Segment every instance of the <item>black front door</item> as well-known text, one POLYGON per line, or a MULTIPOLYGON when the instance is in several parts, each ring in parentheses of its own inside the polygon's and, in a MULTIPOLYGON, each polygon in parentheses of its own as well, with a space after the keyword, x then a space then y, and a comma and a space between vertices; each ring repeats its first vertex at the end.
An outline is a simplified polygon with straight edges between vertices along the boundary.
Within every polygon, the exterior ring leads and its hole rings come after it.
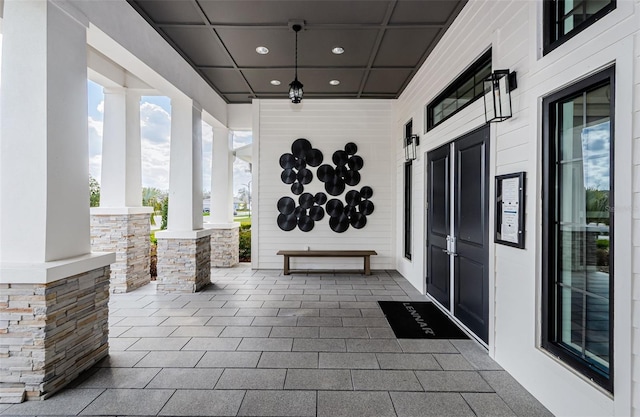
POLYGON ((427 265, 427 291, 482 340, 488 342, 488 247, 489 243, 488 226, 488 166, 489 128, 485 127, 429 153, 427 160, 429 177, 427 186, 428 200, 427 265))

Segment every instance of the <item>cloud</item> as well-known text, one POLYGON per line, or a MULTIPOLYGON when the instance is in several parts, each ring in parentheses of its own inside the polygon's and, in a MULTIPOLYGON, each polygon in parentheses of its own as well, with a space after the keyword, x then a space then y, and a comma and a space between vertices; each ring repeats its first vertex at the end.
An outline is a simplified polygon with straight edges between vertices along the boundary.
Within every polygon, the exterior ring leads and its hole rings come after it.
POLYGON ((163 108, 156 104, 145 102, 143 97, 143 99, 140 110, 141 124, 141 134, 144 141, 160 144, 168 143, 171 132, 171 118, 169 113, 163 108))
POLYGON ((233 144, 233 149, 237 149, 238 148, 249 144, 252 143, 252 132, 250 131, 234 131, 232 132, 233 144))

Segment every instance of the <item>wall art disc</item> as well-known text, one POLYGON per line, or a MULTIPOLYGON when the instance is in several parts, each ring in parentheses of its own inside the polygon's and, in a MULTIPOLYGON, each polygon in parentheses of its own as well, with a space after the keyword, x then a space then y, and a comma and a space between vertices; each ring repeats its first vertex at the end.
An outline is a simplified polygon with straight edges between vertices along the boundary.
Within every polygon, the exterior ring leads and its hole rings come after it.
POLYGON ((302 194, 304 190, 304 186, 300 183, 298 182, 294 182, 291 186, 291 190, 293 194, 298 195, 302 194))
POLYGON ((307 164, 304 159, 296 159, 295 162, 295 169, 298 170, 298 171, 306 168, 307 164))
POLYGON ((363 200, 359 205, 359 212, 365 215, 370 215, 373 213, 374 209, 374 203, 369 200, 363 200))
POLYGON ((281 214, 288 215, 294 212, 295 206, 295 201, 290 197, 287 196, 280 198, 277 203, 278 210, 281 214))
POLYGON ((373 192, 372 188, 368 186, 363 186, 360 192, 362 198, 365 199, 369 199, 373 196, 373 192))
POLYGON ((350 225, 356 229, 361 229, 365 226, 367 221, 366 216, 361 213, 355 213, 350 219, 350 225))
POLYGON ((345 231, 349 228, 349 219, 346 215, 342 214, 338 217, 331 217, 329 221, 330 228, 335 232, 340 233, 344 232, 345 231))
POLYGON ((338 217, 343 214, 344 207, 342 201, 341 201, 337 199, 332 199, 327 202, 326 207, 326 211, 329 216, 334 217, 338 217))
POLYGON ((299 206, 295 208, 293 214, 296 219, 298 219, 304 215, 306 215, 306 209, 303 208, 299 206))
POLYGON ((308 151, 312 150, 312 145, 308 140, 303 138, 299 138, 293 142, 291 147, 292 153, 296 158, 301 159, 305 159, 308 151))
POLYGON ((345 145, 345 150, 348 155, 354 155, 357 151, 358 149, 356 144, 352 142, 350 142, 345 145))
POLYGON ((350 186, 354 186, 359 184, 361 177, 360 173, 357 171, 356 171, 351 170, 347 171, 344 177, 345 183, 350 186))
POLYGON ((349 170, 347 166, 345 164, 344 166, 340 166, 336 167, 335 171, 335 175, 343 179, 349 170))
POLYGON ((333 196, 337 196, 342 194, 345 189, 345 184, 344 180, 339 177, 335 177, 329 181, 325 183, 325 189, 327 193, 333 196))
POLYGON ((325 212, 323 208, 319 206, 314 206, 309 209, 309 217, 315 221, 318 221, 324 218, 325 212))
POLYGON ((307 164, 313 167, 318 167, 323 161, 323 155, 321 151, 317 149, 311 149, 311 150, 307 152, 306 159, 307 164))
POLYGON ((313 179, 313 175, 311 171, 305 168, 302 169, 297 172, 297 179, 300 183, 305 185, 310 183, 313 179))
POLYGON ((333 167, 329 165, 325 164, 326 165, 321 165, 317 170, 316 174, 318 178, 321 182, 326 182, 332 179, 335 175, 335 171, 333 167))
POLYGON ((280 229, 284 231, 289 231, 293 230, 296 226, 297 225, 297 221, 296 217, 292 214, 288 215, 280 214, 277 218, 277 223, 280 229))
POLYGON ((295 158, 292 154, 288 153, 284 153, 286 154, 281 155, 279 162, 281 167, 284 169, 290 169, 294 167, 295 162, 295 158))
POLYGON ((362 169, 364 165, 364 163, 363 158, 357 155, 350 157, 348 161, 348 165, 351 170, 358 171, 362 169))
POLYGON ((313 207, 314 203, 314 197, 311 193, 307 193, 305 192, 298 197, 299 204, 302 208, 307 209, 313 207))
POLYGON ((288 184, 292 184, 296 181, 297 177, 297 176, 296 172, 292 169, 288 168, 282 171, 281 175, 281 179, 283 183, 288 184))
POLYGON ((337 150, 339 151, 335 151, 332 157, 332 160, 336 166, 345 166, 348 162, 349 157, 348 156, 346 152, 341 150, 337 150))
POLYGON ((351 218, 353 215, 358 214, 356 207, 348 205, 344 207, 344 213, 347 217, 351 218))
POLYGON ((306 215, 302 215, 298 220, 298 226, 301 231, 306 232, 307 232, 313 229, 314 225, 314 220, 308 216, 306 215))
POLYGON ((360 204, 361 198, 360 194, 359 192, 355 190, 350 190, 352 191, 347 192, 345 196, 345 200, 347 205, 354 207, 358 206, 360 204))
POLYGON ((319 192, 315 194, 314 200, 315 204, 319 205, 323 205, 326 203, 327 199, 327 197, 325 193, 319 192))

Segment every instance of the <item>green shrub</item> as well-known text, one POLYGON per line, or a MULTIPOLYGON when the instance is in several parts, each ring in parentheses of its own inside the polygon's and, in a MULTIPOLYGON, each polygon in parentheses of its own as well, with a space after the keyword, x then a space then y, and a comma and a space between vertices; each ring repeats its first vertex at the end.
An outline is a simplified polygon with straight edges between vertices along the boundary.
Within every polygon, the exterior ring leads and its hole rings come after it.
POLYGON ((241 227, 239 233, 239 260, 242 262, 251 262, 251 232, 250 227, 245 229, 241 227))
POLYGON ((162 205, 162 217, 161 230, 165 230, 167 229, 168 217, 168 209, 169 199, 167 195, 163 200, 162 205))
POLYGON ((598 239, 596 243, 597 243, 597 248, 600 249, 608 249, 609 247, 609 239, 598 239))

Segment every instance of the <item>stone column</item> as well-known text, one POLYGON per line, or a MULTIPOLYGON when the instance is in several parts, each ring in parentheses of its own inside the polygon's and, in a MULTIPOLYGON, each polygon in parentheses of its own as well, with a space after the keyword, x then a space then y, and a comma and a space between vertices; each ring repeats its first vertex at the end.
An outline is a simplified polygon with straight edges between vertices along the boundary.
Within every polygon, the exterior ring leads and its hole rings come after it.
POLYGON ((140 114, 140 94, 134 90, 126 88, 105 88, 101 191, 99 208, 91 208, 91 241, 92 249, 98 251, 116 251, 116 261, 111 267, 110 290, 115 293, 121 293, 133 290, 150 282, 150 215, 154 209, 142 206, 140 114))
POLYGON ((229 130, 225 128, 213 128, 213 138, 211 176, 211 211, 207 227, 212 229, 211 240, 211 262, 213 267, 231 267, 239 264, 239 224, 233 221, 233 155, 230 150, 229 130))
POLYGON ((109 253, 90 253, 89 218, 86 30, 88 20, 68 2, 40 1, 5 1, 3 14, 2 109, 2 129, 0 139, 0 403, 19 402, 25 399, 43 399, 57 391, 108 354, 108 283, 109 265, 116 257, 109 253))
POLYGON ((155 233, 158 243, 157 253, 158 291, 196 292, 210 283, 211 253, 210 240, 211 230, 203 229, 202 202, 202 153, 201 108, 192 100, 184 98, 172 99, 171 106, 170 182, 167 230, 155 233))

